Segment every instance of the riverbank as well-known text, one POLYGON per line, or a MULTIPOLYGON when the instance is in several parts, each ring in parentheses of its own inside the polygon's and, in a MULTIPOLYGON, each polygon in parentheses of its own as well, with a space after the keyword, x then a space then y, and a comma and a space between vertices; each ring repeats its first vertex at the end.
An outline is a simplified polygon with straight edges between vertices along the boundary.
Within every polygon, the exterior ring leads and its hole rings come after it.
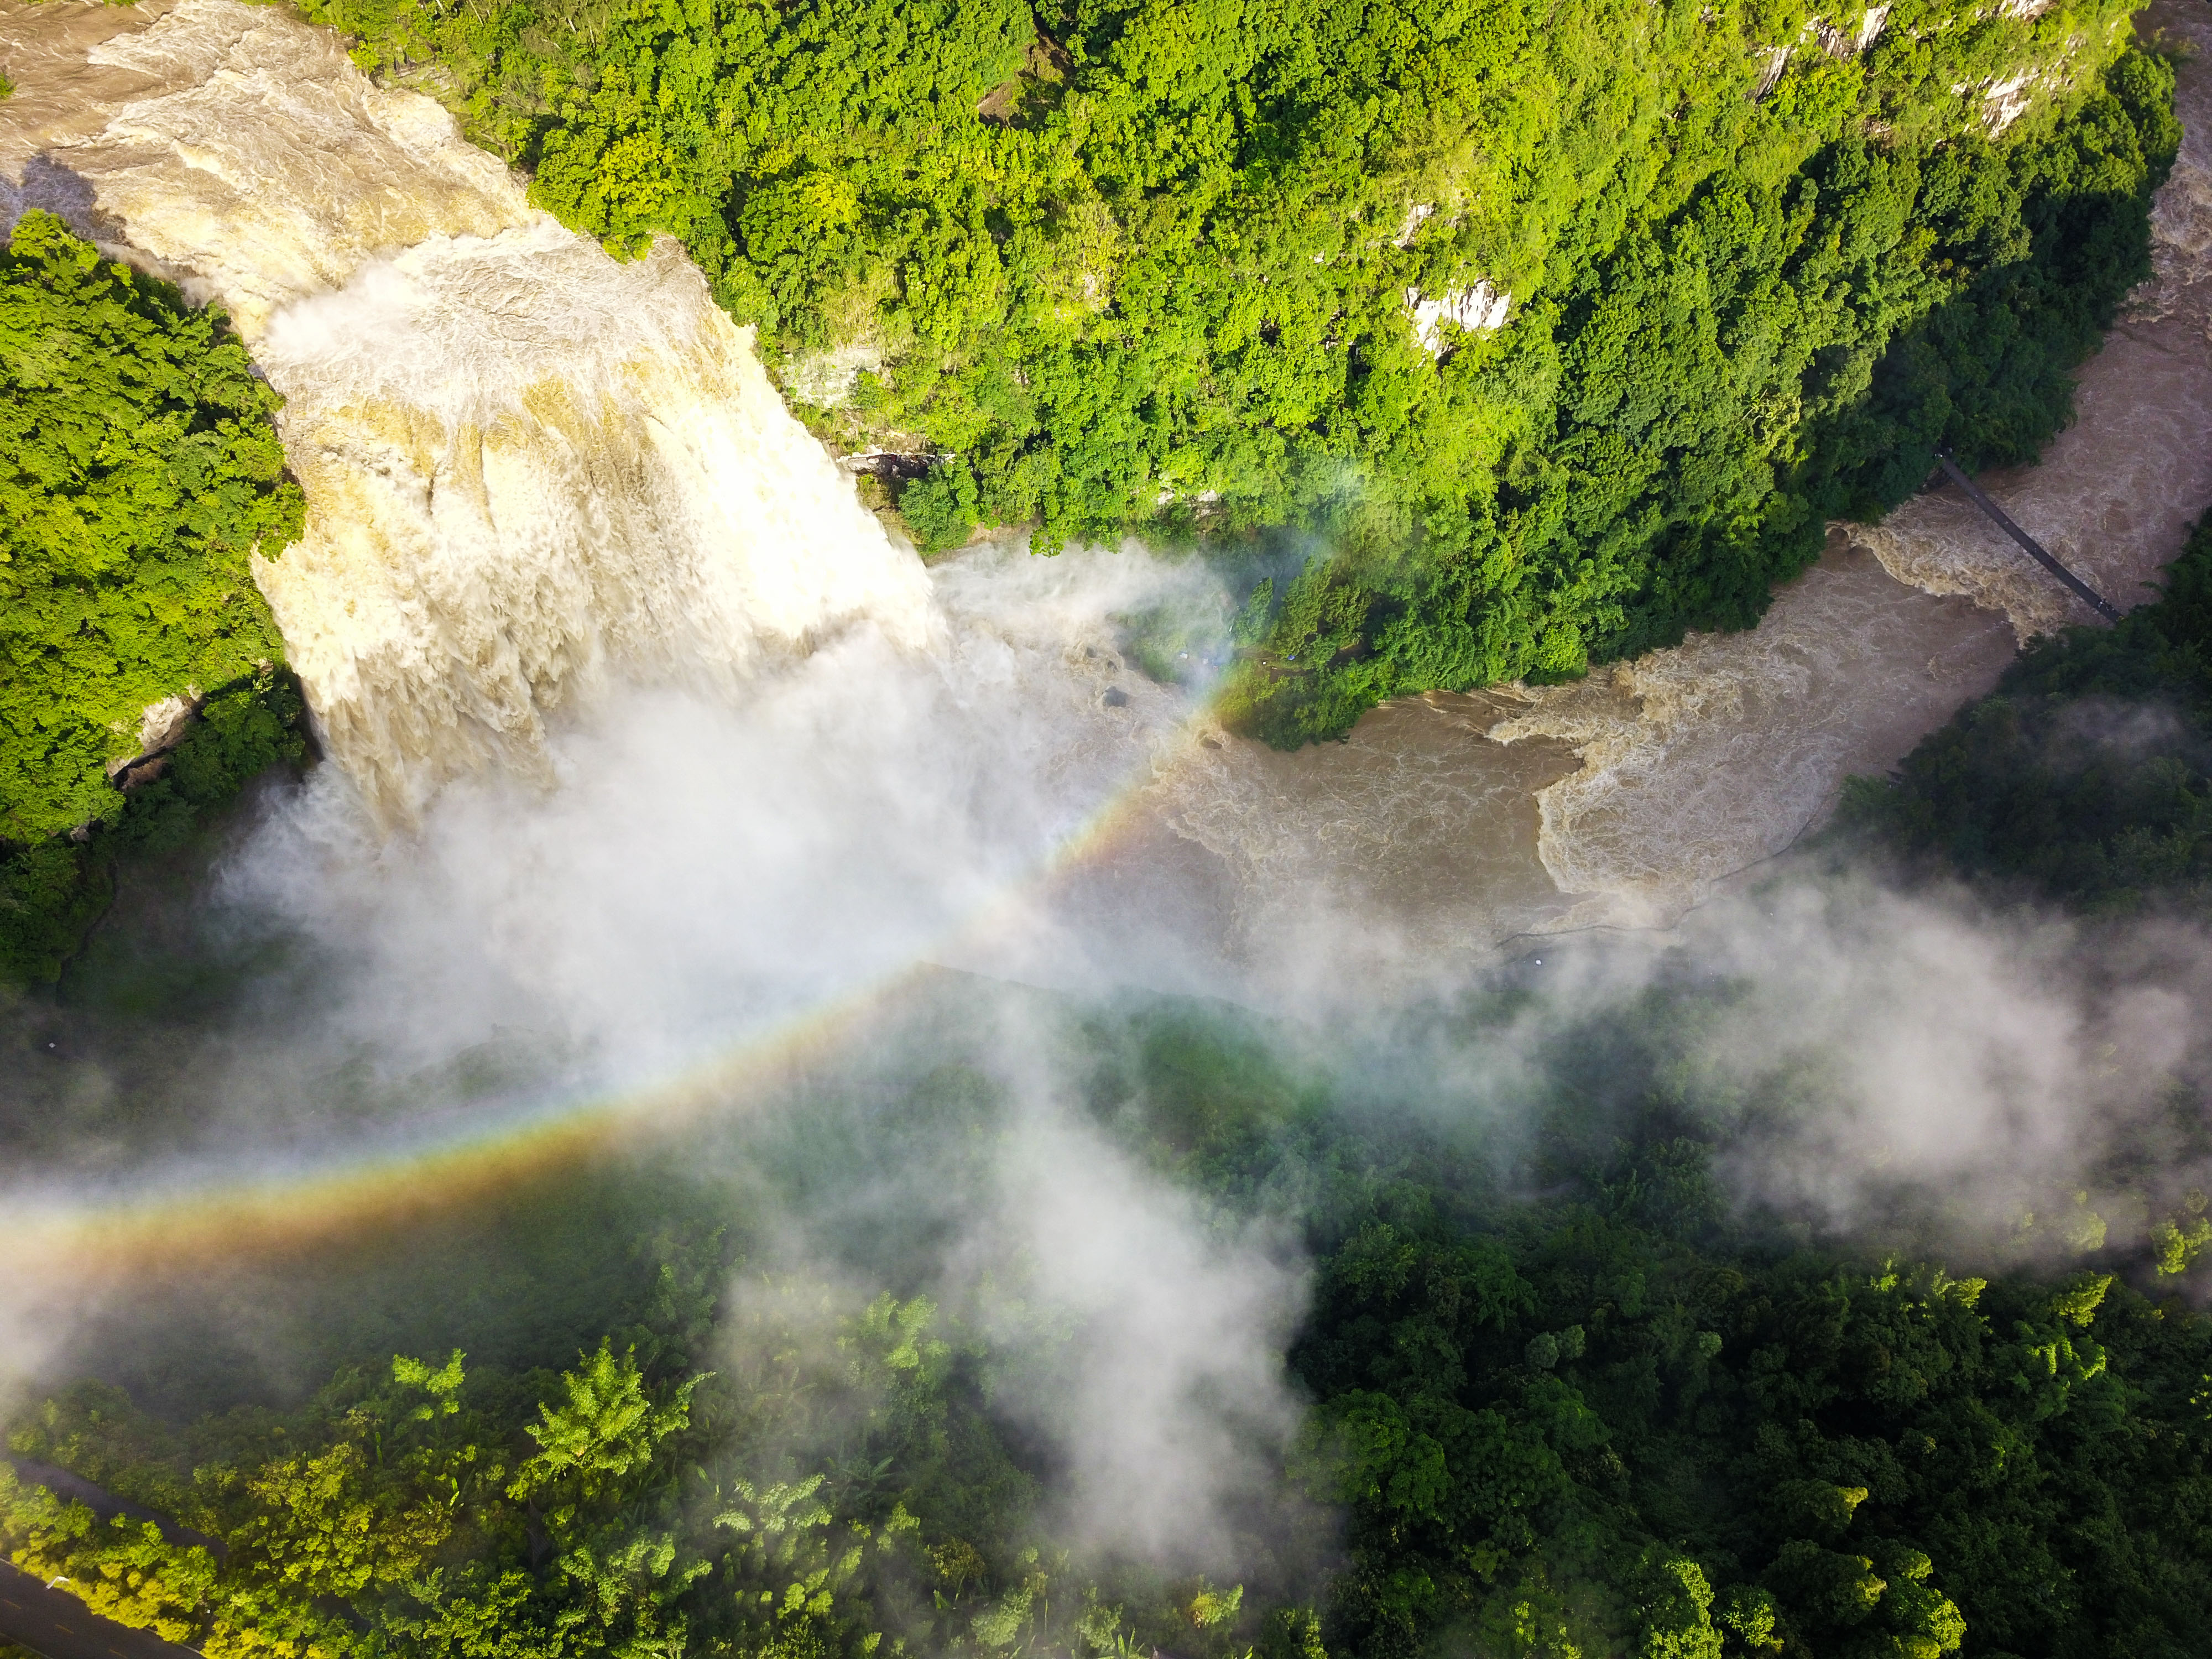
MULTIPOLYGON (((1948 484, 1915 497, 1879 526, 1836 526, 1820 563, 1781 592, 1755 630, 1699 635, 1559 687, 1500 686, 1474 700, 1431 694, 1372 710, 1345 741, 1285 757, 1231 738, 1193 752, 1151 792, 1158 819, 1243 890, 1248 950, 1257 957, 1317 890, 1370 915, 1376 929, 1439 950, 1483 952, 1520 933, 1667 924, 1730 876, 1775 855, 1826 819, 1848 776, 1886 772, 1966 702, 1990 691, 2026 638, 2091 617, 1948 484), (1421 805, 1406 799, 1407 767, 1419 775, 1421 805), (1438 799, 1471 804, 1462 817, 1437 811, 1438 799)), ((2076 417, 2033 467, 1987 474, 1979 482, 2007 512, 2123 609, 2143 603, 2212 497, 2212 9, 2185 0, 2160 0, 2138 20, 2144 38, 2175 41, 2183 149, 2154 210, 2154 273, 2077 380, 2076 417)))

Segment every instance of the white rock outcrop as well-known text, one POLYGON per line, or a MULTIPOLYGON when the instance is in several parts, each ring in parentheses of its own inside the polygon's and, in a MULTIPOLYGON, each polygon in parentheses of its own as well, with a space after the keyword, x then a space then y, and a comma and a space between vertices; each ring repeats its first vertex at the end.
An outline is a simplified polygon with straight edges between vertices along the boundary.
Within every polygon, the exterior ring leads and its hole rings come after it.
POLYGON ((1512 296, 1495 289, 1486 279, 1469 287, 1454 288, 1436 297, 1424 296, 1418 288, 1407 288, 1404 297, 1418 343, 1433 356, 1439 356, 1449 348, 1443 325, 1448 322, 1469 333, 1488 332, 1502 326, 1507 319, 1512 296))

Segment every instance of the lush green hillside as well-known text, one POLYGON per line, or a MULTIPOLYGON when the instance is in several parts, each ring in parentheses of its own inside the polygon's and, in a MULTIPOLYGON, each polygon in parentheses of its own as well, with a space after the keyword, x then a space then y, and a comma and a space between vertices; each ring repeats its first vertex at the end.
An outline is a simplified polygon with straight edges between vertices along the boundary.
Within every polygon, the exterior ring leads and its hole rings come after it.
POLYGON ((1941 440, 1974 465, 2025 459, 2066 415, 2067 374, 2146 264, 2145 199, 2176 145, 2166 67, 2129 51, 2128 0, 2064 0, 2030 18, 1964 0, 1914 0, 1814 25, 1802 2, 1085 0, 1034 11, 1017 0, 586 0, 453 6, 412 0, 306 0, 308 14, 355 33, 362 62, 446 96, 483 140, 535 172, 538 200, 620 249, 659 229, 681 235, 733 314, 757 322, 786 382, 837 438, 936 455, 899 504, 926 547, 959 542, 975 524, 1040 523, 1044 538, 1206 535, 1275 575, 1248 617, 1231 714, 1279 742, 1339 730, 1377 696, 1521 675, 1556 676, 1676 636, 1688 622, 1745 626, 1816 550, 1824 518, 1880 513, 1920 483, 1941 440), (1511 301, 1503 329, 1417 339, 1410 307, 1489 286, 1511 301), (2000 129, 1991 88, 2026 87, 2027 112, 2000 129))
POLYGON ((125 842, 175 839, 198 811, 230 796, 245 778, 282 755, 299 753, 296 698, 282 678, 282 642, 246 566, 253 549, 275 555, 297 535, 304 507, 270 421, 277 403, 216 311, 190 308, 174 289, 106 261, 50 214, 25 214, 0 262, 0 980, 50 977, 101 897, 105 858, 125 842), (142 717, 149 706, 181 697, 206 703, 176 752, 133 776, 128 795, 109 778, 111 763, 139 755, 142 717))

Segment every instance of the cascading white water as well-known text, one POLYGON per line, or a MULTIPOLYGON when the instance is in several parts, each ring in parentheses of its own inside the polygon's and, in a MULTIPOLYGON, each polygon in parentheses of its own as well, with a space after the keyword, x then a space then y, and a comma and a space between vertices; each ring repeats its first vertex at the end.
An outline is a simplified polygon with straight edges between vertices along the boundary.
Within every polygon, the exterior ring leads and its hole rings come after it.
MULTIPOLYGON (((233 0, 152 0, 132 9, 0 0, 0 55, 22 88, 0 111, 0 194, 54 206, 128 256, 227 302, 288 404, 283 433, 313 506, 307 539, 260 571, 333 751, 388 819, 410 817, 441 781, 492 763, 543 774, 548 715, 623 678, 656 678, 720 691, 852 624, 870 623, 910 647, 942 635, 927 574, 888 542, 819 447, 787 416, 747 346, 672 245, 624 265, 531 210, 518 184, 428 100, 368 82, 328 33, 233 0)), ((1948 492, 1935 492, 1873 530, 1854 529, 1747 635, 1702 635, 1571 685, 1413 700, 1372 712, 1346 743, 1279 757, 1222 732, 1176 748, 1146 793, 1144 878, 1237 892, 1235 930, 1249 958, 1288 960, 1282 939, 1320 898, 1415 955, 1585 922, 1663 922, 1729 875, 1790 844, 1852 772, 1879 772, 2001 672, 2015 636, 2064 619, 2059 591, 1948 492)), ((2081 382, 2081 418, 2034 470, 1989 483, 2012 511, 2118 600, 2132 602, 2212 494, 2212 453, 2201 441, 2211 405, 2212 74, 2202 55, 2180 65, 2185 151, 2157 204, 2156 276, 2081 382)), ((2212 16, 2193 0, 2159 0, 2151 25, 2212 46, 2212 16)))
POLYGON ((238 0, 185 0, 149 27, 96 44, 87 56, 115 105, 103 126, 46 136, 20 189, 230 310, 259 366, 286 398, 280 429, 310 506, 304 541, 256 565, 327 745, 382 817, 410 820, 441 783, 490 763, 542 774, 548 715, 603 691, 617 675, 726 691, 764 665, 863 619, 912 647, 941 634, 924 570, 858 503, 851 483, 782 405, 750 347, 672 241, 627 264, 529 206, 521 186, 427 97, 374 86, 327 32, 238 0))
POLYGON ((525 770, 543 763, 545 714, 623 675, 728 692, 771 658, 803 653, 826 633, 864 617, 918 647, 939 631, 924 571, 912 554, 894 548, 819 445, 789 416, 741 335, 712 304, 702 280, 672 242, 629 266, 546 221, 483 239, 437 237, 363 270, 343 289, 278 311, 258 345, 258 357, 289 401, 283 429, 312 508, 306 541, 258 571, 333 750, 378 801, 416 806, 436 783, 496 760, 525 770))

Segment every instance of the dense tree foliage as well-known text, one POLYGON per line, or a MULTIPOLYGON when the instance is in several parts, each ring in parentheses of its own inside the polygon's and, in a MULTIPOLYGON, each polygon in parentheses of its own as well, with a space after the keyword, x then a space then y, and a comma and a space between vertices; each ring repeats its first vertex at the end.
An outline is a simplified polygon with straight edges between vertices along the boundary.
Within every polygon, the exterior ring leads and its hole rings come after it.
POLYGON ((270 417, 278 404, 216 310, 191 308, 173 289, 105 260, 49 213, 24 214, 0 263, 0 979, 48 978, 99 902, 105 874, 86 842, 103 839, 102 857, 125 842, 174 841, 191 811, 222 800, 270 760, 299 752, 296 697, 281 674, 282 642, 247 568, 250 553, 278 554, 300 532, 304 501, 289 477, 270 417), (143 713, 173 698, 207 703, 177 753, 116 783, 111 765, 138 756, 143 713))
MULTIPOLYGON (((2148 1191, 2142 1239, 2080 1228, 2060 1261, 1978 1267, 1814 1235, 1731 1202, 1711 1171, 1741 1128, 1684 1063, 1713 986, 1690 985, 1573 1030, 1532 1070, 1519 1137, 1427 1115, 1286 1061, 1270 1036, 1219 1012, 1152 1004, 1083 1022, 1074 1070, 1094 1122, 1223 1219, 1285 1215, 1314 1267, 1314 1300, 1285 1361, 1308 1419, 1284 1478, 1342 1528, 1261 1538, 1235 1583, 1088 1558, 1054 1529, 1053 1455, 1003 1404, 1024 1352, 1085 1339, 1022 1304, 1017 1263, 953 1310, 931 1300, 930 1256, 876 1209, 820 1279, 781 1270, 761 1194, 800 1206, 927 1146, 983 1159, 1010 1108, 982 1073, 956 1064, 750 1122, 744 1202, 688 1155, 605 1177, 653 1188, 617 1225, 563 1189, 542 1200, 561 1248, 533 1273, 490 1273, 425 1219, 410 1294, 318 1325, 331 1380, 307 1401, 230 1395, 212 1360, 150 1407, 99 1382, 64 1389, 11 1425, 15 1455, 64 1466, 163 1517, 113 1520, 0 1472, 0 1547, 108 1616, 230 1659, 724 1655, 1404 1659, 1430 1652, 1689 1659, 2052 1659, 2194 1654, 2212 1620, 2212 1323, 2177 1296, 2212 1244, 2203 1195, 2148 1191)), ((1032 517, 1051 535, 1258 535, 1235 707, 1281 740, 1338 729, 1376 696, 1519 673, 1562 674, 1703 621, 1748 622, 1833 513, 1876 511, 1914 485, 1939 440, 1978 461, 2021 459, 2065 414, 2065 374, 2142 264, 2142 200, 2174 145, 2166 66, 2120 47, 2120 8, 2062 3, 2033 19, 1907 0, 1866 51, 1828 50, 1794 7, 1086 4, 1041 17, 988 0, 642 5, 316 0, 377 66, 434 88, 535 174, 540 200, 626 252, 655 230, 682 234, 734 313, 761 324, 792 386, 857 386, 824 426, 936 453, 901 507, 932 545, 1032 517), (1514 297, 1503 330, 1419 342, 1408 305, 1486 282, 1514 297), (2021 72, 2046 77, 2029 113, 1993 133, 1983 94, 2021 72), (1797 46, 1760 98, 1764 48, 1797 46)), ((5 324, 11 428, 9 687, 52 695, 7 737, 39 823, 4 863, 11 972, 49 970, 106 878, 63 829, 100 819, 91 848, 168 844, 298 736, 243 558, 297 527, 260 388, 217 324, 31 218, 9 258, 5 324), (106 783, 144 703, 189 687, 209 696, 193 736, 127 796, 106 783)), ((2049 647, 1854 809, 1860 829, 1950 866, 2104 902, 2203 881, 2207 536, 2152 611, 2049 647)), ((1504 989, 1467 1016, 1475 1045, 1528 994, 1504 989)))
POLYGON ((1850 1270, 1819 1255, 1765 1261, 1698 1243, 1680 1206, 1717 1207, 1698 1177, 1703 1147, 1678 1142, 1621 1167, 1612 1200, 1527 1218, 1503 1241, 1468 1241, 1437 1226, 1427 1194, 1395 1193, 1332 1259, 1306 1366, 1352 1449, 1343 1489, 1353 1505, 1355 1569, 1340 1611, 1360 1652, 1416 1652, 1440 1621, 1470 1616, 1505 1637, 1508 1614, 1553 1638, 1571 1636, 1580 1584, 1607 1580, 1644 1620, 1647 1651, 1877 1654, 1984 1653, 2187 1652, 2207 1592, 2205 1540, 2183 1518, 2203 1490, 2207 1436, 2190 1368, 2206 1350, 2201 1323, 2087 1275, 2057 1285, 1950 1279, 1933 1264, 1850 1270))
POLYGON ((2212 518, 2207 518, 2166 574, 2163 597, 2109 629, 2082 627, 2039 642, 2008 672, 1996 694, 1971 706, 1921 744, 1890 780, 1856 781, 1843 815, 1845 835, 1857 845, 1870 839, 1922 863, 2103 911, 2130 910, 2153 902, 2202 904, 2212 892, 2212 518))
MULTIPOLYGON (((1102 1126, 1228 1217, 1295 1199, 1316 1295, 1287 1362, 1310 1415, 1285 1475, 1343 1526, 1301 1538, 1255 1533, 1235 1583, 1178 1577, 1071 1553, 1053 1529, 1053 1456, 1003 1404, 1028 1344, 1087 1340, 1023 1302, 1019 1263, 1000 1262, 952 1314, 892 1265, 927 1257, 884 1206, 884 1158, 987 1158, 1006 1103, 980 1075, 954 1066, 860 1103, 812 1093, 782 1130, 796 1165, 755 1143, 769 1185, 833 1207, 842 1180, 867 1193, 883 1294, 748 1266, 774 1231, 665 1167, 630 1176, 644 1191, 626 1231, 595 1218, 489 1305, 451 1238, 416 1241, 417 1291, 383 1297, 425 1335, 449 1284, 471 1303, 493 1358, 363 1358, 297 1408, 244 1404, 174 1422, 147 1415, 112 1388, 81 1384, 17 1419, 10 1443, 198 1530, 102 1521, 22 1481, 0 1494, 0 1531, 9 1555, 123 1620, 187 1635, 210 1655, 950 1654, 1386 1659, 1429 1651, 1552 1656, 2185 1656, 2212 1615, 2212 1323, 2173 1295, 2212 1234, 2181 1212, 2172 1239, 2107 1248, 2092 1228, 2042 1268, 1955 1278, 1935 1260, 1810 1243, 1730 1202, 1711 1170, 1733 1130, 1681 1079, 1704 988, 1675 988, 1563 1038, 1529 1097, 1533 1137, 1340 1104, 1330 1082, 1284 1063, 1267 1031, 1172 1003, 1088 1018, 1083 1085, 1102 1126), (562 1322, 595 1317, 602 1332, 578 1352, 562 1322)), ((313 1325, 355 1320, 357 1350, 386 1332, 353 1293, 313 1325)), ((544 1200, 566 1229, 574 1194, 544 1200)))
MULTIPOLYGON (((980 1344, 948 1342, 927 1298, 838 1307, 824 1291, 779 1285, 766 1306, 716 1332, 709 1323, 725 1262, 710 1243, 668 1264, 641 1322, 586 1353, 563 1375, 474 1376, 458 1351, 440 1364, 400 1358, 375 1370, 348 1370, 301 1413, 236 1413, 178 1431, 138 1413, 116 1392, 87 1385, 48 1402, 13 1435, 15 1449, 62 1462, 202 1530, 202 1540, 137 1520, 108 1521, 0 1473, 0 1539, 27 1570, 68 1576, 76 1594, 108 1617, 196 1644, 213 1659, 392 1651, 451 1656, 665 1655, 700 1652, 866 1656, 914 1646, 1004 1655, 1084 1629, 1101 1651, 1129 1650, 1120 1608, 1100 1608, 1091 1585, 1006 1526, 1034 1490, 979 1408, 980 1344), (775 1453, 793 1441, 833 1450, 827 1468, 787 1468, 775 1453), (738 1359, 724 1376, 689 1369, 693 1352, 736 1343, 738 1359)), ((1163 1628, 1224 1624, 1220 1594, 1202 1583, 1157 1589, 1163 1628)))
POLYGON ((1249 611, 1230 712, 1277 742, 1337 731, 1379 696, 1522 675, 1556 676, 1676 637, 1687 623, 1743 626, 1817 550, 1826 518, 1878 514, 1920 483, 1941 441, 1975 463, 2025 459, 2067 412, 2069 369, 2147 265, 2146 200, 2177 144, 2166 67, 2128 48, 2126 0, 2069 0, 2041 10, 1918 0, 1814 21, 1803 3, 1087 0, 1036 9, 1011 0, 309 0, 308 12, 355 33, 362 62, 446 96, 482 139, 533 171, 535 199, 620 250, 661 230, 681 236, 733 315, 757 323, 789 390, 841 441, 933 454, 899 504, 926 548, 958 543, 978 524, 1037 523, 1046 545, 1065 537, 1206 538, 1271 580, 1249 611), (1425 345, 1414 307, 1474 295, 1511 297, 1498 331, 1437 320, 1425 345), (2008 125, 2001 87, 2027 100, 2008 125))
MULTIPOLYGON (((1835 514, 1873 514, 1916 485, 1938 441, 1976 461, 2021 460, 2066 412, 2067 374, 2144 264, 2144 201, 2175 146, 2166 66, 2126 46, 2126 0, 2068 0, 2031 18, 1933 0, 1817 25, 1796 6, 1481 5, 1129 3, 1035 13, 1002 0, 516 3, 318 0, 307 9, 356 33, 362 61, 446 95, 482 138, 534 170, 537 199, 625 252, 659 230, 682 235, 733 314, 758 323, 787 384, 834 437, 933 454, 899 504, 926 546, 951 545, 980 523, 1036 522, 1045 541, 1127 530, 1207 540, 1251 585, 1224 701, 1231 718, 1279 743, 1338 731, 1379 696, 1519 675, 1553 677, 1675 636, 1691 622, 1747 624, 1835 514), (1418 323, 1419 305, 1510 295, 1502 329, 1418 323)), ((4 260, 7 590, 0 643, 0 976, 50 978, 109 888, 108 861, 136 837, 167 840, 260 765, 298 750, 295 699, 246 560, 295 534, 301 507, 268 422, 275 401, 213 312, 198 312, 30 214, 4 260), (171 765, 109 781, 147 707, 181 695, 221 705, 171 765)))
POLYGON ((297 535, 303 507, 270 420, 278 403, 215 311, 190 309, 173 289, 104 259, 50 214, 25 214, 0 266, 0 535, 5 535, 5 702, 0 702, 0 808, 11 838, 26 843, 118 811, 106 763, 136 754, 142 711, 189 688, 210 689, 249 675, 282 653, 273 625, 247 572, 246 556, 259 546, 275 554, 297 535))

